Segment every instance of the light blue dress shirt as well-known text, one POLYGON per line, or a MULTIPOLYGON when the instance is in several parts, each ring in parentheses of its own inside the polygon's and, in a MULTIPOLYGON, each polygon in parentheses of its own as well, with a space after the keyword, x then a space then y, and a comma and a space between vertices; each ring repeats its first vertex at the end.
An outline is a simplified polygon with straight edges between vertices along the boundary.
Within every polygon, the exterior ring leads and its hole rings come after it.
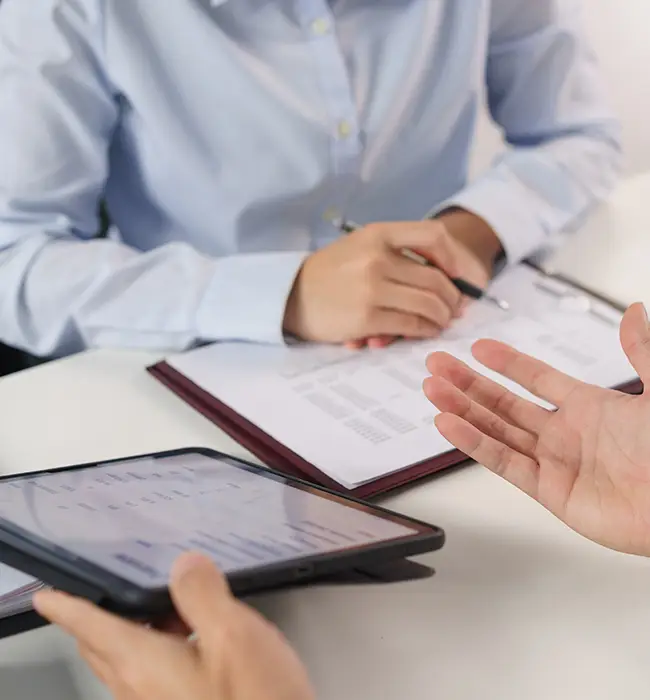
POLYGON ((110 346, 180 350, 200 342, 228 339, 281 343, 285 301, 305 255, 338 237, 328 218, 337 213, 359 222, 417 219, 451 205, 461 206, 485 218, 499 235, 511 263, 530 255, 576 222, 614 184, 619 160, 619 130, 605 100, 597 67, 582 34, 577 0, 16 0, 0 3, 0 340, 42 355, 68 353, 87 347, 110 346), (512 148, 476 181, 468 183, 468 157, 485 84, 492 114, 512 148), (98 203, 105 196, 114 228, 109 239, 96 239, 98 203))

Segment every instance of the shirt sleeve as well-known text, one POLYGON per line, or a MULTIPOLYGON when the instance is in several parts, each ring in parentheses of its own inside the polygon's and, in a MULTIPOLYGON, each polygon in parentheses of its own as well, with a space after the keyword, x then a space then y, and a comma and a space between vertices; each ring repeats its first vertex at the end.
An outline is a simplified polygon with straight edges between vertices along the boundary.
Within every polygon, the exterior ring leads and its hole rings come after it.
POLYGON ((436 208, 434 214, 451 207, 460 207, 483 218, 500 238, 510 264, 559 244, 563 234, 575 228, 596 203, 606 196, 617 181, 621 161, 620 126, 610 109, 597 62, 582 31, 579 0, 493 0, 486 81, 490 113, 502 130, 508 147, 488 171, 448 201, 436 208))
POLYGON ((286 301, 305 254, 300 252, 242 255, 213 259, 179 241, 143 253, 115 239, 97 239, 98 211, 108 172, 108 150, 119 115, 116 97, 102 66, 102 21, 100 0, 3 0, 0 16, 0 340, 38 355, 60 355, 91 347, 120 347, 182 350, 199 342, 229 339, 269 342, 283 342, 282 326, 286 301))

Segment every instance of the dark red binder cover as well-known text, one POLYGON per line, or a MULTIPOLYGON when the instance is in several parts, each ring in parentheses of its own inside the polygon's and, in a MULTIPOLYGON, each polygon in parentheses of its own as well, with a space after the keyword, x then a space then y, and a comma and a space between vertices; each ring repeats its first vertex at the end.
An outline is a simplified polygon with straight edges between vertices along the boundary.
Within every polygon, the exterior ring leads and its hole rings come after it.
MULTIPOLYGON (((269 467, 279 472, 307 480, 335 491, 363 499, 376 497, 405 486, 453 466, 457 466, 468 460, 467 456, 455 450, 414 465, 363 485, 350 491, 323 473, 313 465, 263 431, 219 400, 199 387, 164 361, 147 368, 150 373, 173 392, 215 424, 269 467)), ((641 384, 636 381, 619 388, 629 393, 640 393, 641 384)))

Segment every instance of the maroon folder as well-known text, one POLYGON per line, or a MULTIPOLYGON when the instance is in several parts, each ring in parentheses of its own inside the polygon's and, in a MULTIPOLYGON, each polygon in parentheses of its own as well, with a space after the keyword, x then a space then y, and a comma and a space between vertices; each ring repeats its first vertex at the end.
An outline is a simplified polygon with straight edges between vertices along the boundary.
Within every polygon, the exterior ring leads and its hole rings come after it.
MULTIPOLYGON (((201 413, 269 467, 279 472, 309 481, 341 493, 364 499, 380 496, 413 483, 448 468, 468 461, 468 457, 459 451, 454 450, 411 466, 389 475, 367 483, 350 491, 323 473, 313 465, 263 431, 219 400, 199 387, 164 361, 148 368, 149 372, 183 400, 201 413)), ((641 388, 640 382, 634 381, 618 389, 630 393, 639 393, 641 388)))

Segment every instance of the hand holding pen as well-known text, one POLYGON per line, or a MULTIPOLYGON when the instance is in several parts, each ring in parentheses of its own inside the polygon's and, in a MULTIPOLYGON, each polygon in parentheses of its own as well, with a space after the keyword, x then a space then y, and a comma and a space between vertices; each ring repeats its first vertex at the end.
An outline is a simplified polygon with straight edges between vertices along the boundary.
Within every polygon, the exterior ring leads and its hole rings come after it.
MULTIPOLYGON (((449 279, 462 295, 474 300, 484 299, 504 311, 508 311, 511 307, 506 301, 490 295, 483 289, 460 277, 452 277, 449 279)), ((409 249, 404 249, 400 252, 407 258, 420 265, 435 267, 434 263, 421 254, 409 249)), ((331 222, 344 233, 349 234, 361 228, 358 224, 341 219, 335 219, 331 222)))
POLYGON ((354 345, 367 344, 365 339, 422 338, 435 338, 460 314, 464 298, 458 280, 466 280, 479 288, 488 285, 489 271, 471 250, 452 237, 442 221, 430 221, 395 223, 374 223, 341 237, 307 257, 294 283, 285 311, 284 330, 289 334, 308 341, 354 345), (428 264, 414 264, 415 254, 409 251, 416 251, 428 264))

